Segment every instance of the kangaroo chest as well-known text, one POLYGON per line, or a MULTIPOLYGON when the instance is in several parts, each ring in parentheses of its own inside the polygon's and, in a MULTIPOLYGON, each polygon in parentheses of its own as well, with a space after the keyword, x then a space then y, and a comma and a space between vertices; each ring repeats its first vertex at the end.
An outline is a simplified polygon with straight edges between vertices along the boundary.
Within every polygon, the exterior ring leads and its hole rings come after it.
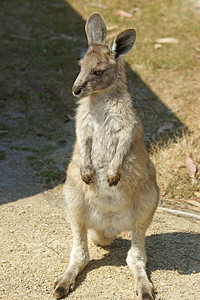
POLYGON ((107 168, 109 164, 115 155, 118 143, 120 127, 119 124, 119 120, 111 115, 108 115, 104 114, 106 115, 101 115, 93 117, 91 119, 92 139, 91 158, 93 166, 96 170, 103 168, 107 168))

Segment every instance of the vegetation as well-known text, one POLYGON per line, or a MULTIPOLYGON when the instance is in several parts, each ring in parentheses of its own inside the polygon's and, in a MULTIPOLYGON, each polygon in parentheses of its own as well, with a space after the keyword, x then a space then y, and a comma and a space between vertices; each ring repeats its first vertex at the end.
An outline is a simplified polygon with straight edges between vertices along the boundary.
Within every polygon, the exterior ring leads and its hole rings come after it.
MULTIPOLYGON (((2 8, 4 13, 1 17, 2 26, 1 39, 2 44, 1 65, 2 71, 0 77, 2 84, 1 100, 3 111, 12 106, 26 117, 17 120, 17 125, 9 126, 1 123, 1 136, 21 138, 37 135, 45 138, 50 141, 58 142, 65 140, 67 144, 73 145, 74 135, 73 130, 63 130, 64 126, 73 116, 75 105, 71 92, 71 86, 78 72, 78 66, 77 61, 87 46, 84 30, 84 21, 93 11, 99 11, 104 17, 108 26, 108 41, 112 40, 117 32, 130 27, 135 27, 137 34, 137 39, 133 51, 127 55, 127 71, 130 90, 133 96, 134 102, 144 126, 144 137, 157 168, 158 181, 161 189, 162 204, 166 206, 196 209, 183 200, 191 199, 199 201, 197 193, 200 189, 200 177, 199 173, 200 157, 200 98, 200 67, 199 16, 194 10, 190 1, 173 0, 161 1, 123 1, 123 8, 120 1, 110 1, 100 0, 93 2, 86 0, 27 1, 17 0, 13 2, 3 1, 2 8), (185 161, 188 156, 192 159, 197 169, 195 180, 191 180, 190 172, 186 167, 185 161), (122 10, 133 14, 131 18, 120 16, 117 10, 122 10), (159 42, 163 38, 174 38, 173 42, 159 42)), ((35 159, 28 152, 27 163, 33 163, 33 168, 42 160, 44 164, 38 174, 59 184, 61 176, 55 162, 46 163, 53 148, 43 153, 37 150, 27 149, 34 153, 35 159)))

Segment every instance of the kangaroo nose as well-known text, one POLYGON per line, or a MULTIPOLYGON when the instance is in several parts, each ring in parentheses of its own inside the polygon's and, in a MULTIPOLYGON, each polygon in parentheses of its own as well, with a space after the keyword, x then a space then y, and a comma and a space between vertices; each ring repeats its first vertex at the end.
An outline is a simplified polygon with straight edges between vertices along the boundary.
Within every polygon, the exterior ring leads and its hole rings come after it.
POLYGON ((74 85, 72 89, 72 92, 74 96, 79 96, 81 93, 82 88, 83 87, 79 86, 74 85))

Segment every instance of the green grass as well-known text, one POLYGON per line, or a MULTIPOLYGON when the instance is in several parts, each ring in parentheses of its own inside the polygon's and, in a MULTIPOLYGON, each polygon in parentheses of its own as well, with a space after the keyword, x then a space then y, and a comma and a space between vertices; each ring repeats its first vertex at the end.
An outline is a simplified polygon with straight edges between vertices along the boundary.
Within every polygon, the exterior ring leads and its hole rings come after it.
POLYGON ((53 159, 49 158, 45 158, 45 159, 31 162, 31 164, 33 168, 37 173, 37 175, 41 177, 45 182, 46 183, 58 183, 63 181, 65 177, 65 172, 60 170, 53 159))
POLYGON ((37 149, 32 147, 23 147, 15 146, 11 146, 10 149, 21 151, 24 151, 38 153, 46 153, 55 149, 55 146, 50 145, 48 146, 47 146, 41 149, 37 149))
POLYGON ((6 151, 0 150, 0 160, 4 160, 6 157, 6 151))
POLYGON ((26 159, 31 161, 36 159, 36 156, 31 155, 27 155, 26 158, 26 159))
POLYGON ((4 124, 0 122, 0 137, 1 137, 5 136, 8 132, 8 130, 4 124))
POLYGON ((60 171, 59 168, 54 166, 47 170, 40 171, 38 174, 40 176, 44 179, 46 183, 56 183, 58 184, 59 182, 63 182, 65 177, 65 172, 60 171))

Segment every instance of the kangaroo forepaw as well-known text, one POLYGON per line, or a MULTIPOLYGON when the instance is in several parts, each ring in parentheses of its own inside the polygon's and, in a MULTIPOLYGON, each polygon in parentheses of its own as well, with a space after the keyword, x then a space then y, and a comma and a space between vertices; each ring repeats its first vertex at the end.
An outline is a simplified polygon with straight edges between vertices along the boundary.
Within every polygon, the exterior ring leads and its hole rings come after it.
POLYGON ((117 173, 119 174, 113 175, 107 174, 107 180, 110 187, 112 186, 116 186, 118 183, 121 177, 121 173, 117 173))
POLYGON ((86 184, 90 184, 94 182, 95 176, 94 178, 94 173, 92 169, 93 168, 82 168, 81 171, 81 175, 82 179, 86 184))

